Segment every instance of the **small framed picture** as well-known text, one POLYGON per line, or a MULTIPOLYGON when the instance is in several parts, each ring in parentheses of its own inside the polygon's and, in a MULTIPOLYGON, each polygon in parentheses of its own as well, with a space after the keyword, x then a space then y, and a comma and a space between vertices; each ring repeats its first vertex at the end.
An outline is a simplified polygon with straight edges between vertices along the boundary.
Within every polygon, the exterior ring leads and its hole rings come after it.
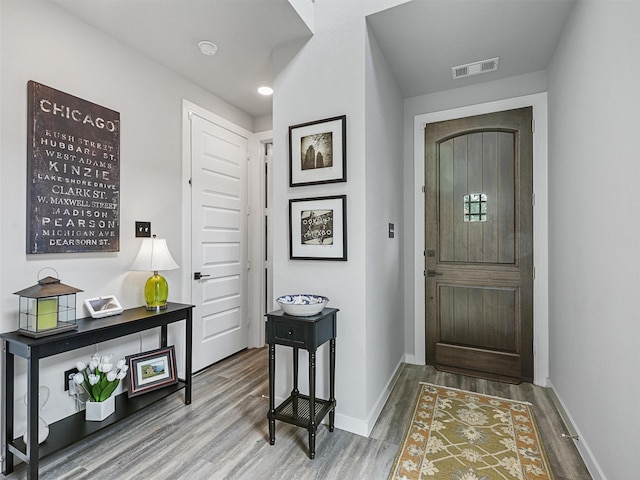
POLYGON ((115 296, 109 295, 85 300, 85 305, 92 318, 101 318, 121 313, 123 309, 115 296))
POLYGON ((346 115, 316 121, 289 126, 290 187, 339 182, 346 182, 346 115))
POLYGON ((347 246, 346 195, 313 198, 291 199, 289 205, 290 241, 290 260, 330 260, 347 261, 347 246))
POLYGON ((128 396, 131 397, 174 384, 178 382, 176 370, 175 351, 174 346, 170 346, 143 353, 127 356, 129 382, 128 389, 128 396))

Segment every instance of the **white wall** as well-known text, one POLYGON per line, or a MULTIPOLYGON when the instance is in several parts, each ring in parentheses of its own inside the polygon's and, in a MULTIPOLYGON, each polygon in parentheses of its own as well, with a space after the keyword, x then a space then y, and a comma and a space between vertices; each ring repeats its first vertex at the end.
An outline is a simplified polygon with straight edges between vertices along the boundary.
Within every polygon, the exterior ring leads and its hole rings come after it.
MULTIPOLYGON (((1 229, 0 244, 0 331, 10 331, 18 328, 17 313, 18 299, 13 292, 36 283, 38 271, 44 267, 55 267, 62 282, 85 290, 77 298, 80 307, 84 299, 106 294, 115 294, 126 309, 143 304, 142 288, 148 273, 127 271, 141 242, 134 237, 134 222, 138 220, 151 221, 153 233, 165 238, 178 264, 189 265, 181 257, 181 196, 181 101, 186 98, 251 131, 251 117, 77 20, 46 1, 1 0, 0 7, 2 57, 0 61, 1 86, 0 183, 1 229), (120 170, 120 253, 25 255, 26 202, 27 80, 33 80, 119 112, 121 121, 120 170)), ((85 349, 54 357, 51 361, 42 362, 41 383, 51 388, 52 396, 43 413, 45 420, 51 422, 74 412, 73 401, 63 391, 63 372, 75 365, 76 360, 86 359, 93 349, 85 349)), ((99 346, 101 352, 119 356, 157 347, 157 335, 144 335, 140 346, 138 337, 99 346)), ((181 301, 180 270, 166 273, 171 288, 170 301, 181 301)), ((27 387, 20 379, 16 387, 16 398, 21 397, 27 387)), ((17 361, 17 371, 24 371, 24 362, 17 361)), ((25 408, 18 403, 17 414, 22 415, 25 408)))
POLYGON ((374 423, 392 387, 390 381, 404 357, 404 293, 402 255, 403 225, 403 196, 402 127, 402 96, 374 37, 371 31, 367 38, 365 105, 366 131, 366 156, 365 160, 366 176, 366 263, 365 267, 366 289, 366 321, 367 411, 374 423), (389 238, 389 222, 394 224, 394 238, 389 238))
MULTIPOLYGON (((373 168, 387 160, 385 153, 393 149, 394 138, 367 143, 367 136, 383 127, 383 123, 370 123, 365 106, 365 87, 368 73, 374 73, 374 66, 367 70, 367 50, 365 15, 400 2, 388 0, 363 2, 355 1, 318 0, 315 4, 314 35, 294 56, 290 52, 296 49, 280 48, 275 54, 274 106, 273 209, 272 215, 274 282, 273 296, 308 291, 330 297, 330 305, 340 308, 338 319, 336 394, 337 405, 336 426, 366 436, 372 427, 370 397, 379 398, 398 360, 396 350, 403 336, 402 326, 391 332, 391 351, 377 352, 383 357, 374 367, 368 364, 374 349, 369 353, 368 338, 375 339, 375 347, 383 343, 379 339, 392 319, 367 309, 368 289, 373 293, 382 291, 382 284, 368 276, 370 249, 383 248, 388 258, 399 245, 383 246, 381 238, 370 242, 366 239, 372 228, 378 236, 382 228, 369 225, 368 181, 379 183, 382 173, 371 173, 368 161, 369 148, 383 147, 373 160, 373 168), (288 126, 343 114, 347 115, 347 183, 288 188, 288 126), (333 195, 347 194, 347 215, 348 261, 290 261, 288 249, 288 199, 333 195)), ((277 348, 277 395, 284 398, 291 387, 289 349, 277 348)), ((375 102, 375 110, 392 101, 396 93, 380 94, 381 84, 392 84, 388 73, 384 73, 368 90, 370 95, 381 95, 375 102)), ((326 348, 318 351, 318 395, 326 395, 326 348)), ((388 193, 390 197, 385 223, 397 216, 400 200, 394 181, 388 193)), ((396 291, 389 295, 392 304, 399 304, 396 291)), ((306 356, 301 355, 301 371, 305 372, 306 356)), ((304 391, 306 378, 301 379, 300 389, 304 391)), ((397 265, 389 274, 399 275, 397 265)), ((373 266, 373 272, 379 273, 382 267, 373 266)), ((379 53, 374 51, 375 62, 379 62, 379 53)), ((399 124, 392 136, 399 136, 399 124)), ((381 205, 382 200, 377 200, 375 206, 381 205)))
POLYGON ((548 70, 549 124, 550 246, 550 358, 551 380, 559 397, 569 412, 580 434, 578 447, 589 462, 595 478, 625 479, 638 477, 637 461, 640 451, 637 435, 640 419, 639 349, 640 325, 637 300, 640 290, 640 236, 638 183, 640 179, 640 148, 638 143, 640 94, 640 3, 633 1, 592 2, 579 0, 575 6, 548 70))

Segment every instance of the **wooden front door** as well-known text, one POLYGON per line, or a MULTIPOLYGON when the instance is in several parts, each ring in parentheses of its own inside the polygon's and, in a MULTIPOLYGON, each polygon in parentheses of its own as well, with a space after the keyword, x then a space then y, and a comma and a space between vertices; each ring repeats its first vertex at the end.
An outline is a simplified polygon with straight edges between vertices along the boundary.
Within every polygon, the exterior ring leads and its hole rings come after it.
POLYGON ((425 130, 425 170, 426 176, 425 203, 426 346, 427 362, 443 370, 512 382, 533 381, 533 283, 532 108, 520 109, 428 124, 425 130))

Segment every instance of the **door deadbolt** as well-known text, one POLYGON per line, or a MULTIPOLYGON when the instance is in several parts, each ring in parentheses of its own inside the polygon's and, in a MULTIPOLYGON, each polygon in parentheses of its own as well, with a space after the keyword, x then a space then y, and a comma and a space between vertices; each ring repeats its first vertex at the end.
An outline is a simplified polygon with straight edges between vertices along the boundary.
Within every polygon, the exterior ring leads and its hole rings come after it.
POLYGON ((210 277, 210 275, 204 275, 200 273, 202 272, 194 272, 194 280, 200 280, 201 278, 210 277))
POLYGON ((444 274, 439 272, 438 272, 434 270, 427 270, 427 277, 431 277, 440 276, 444 274))

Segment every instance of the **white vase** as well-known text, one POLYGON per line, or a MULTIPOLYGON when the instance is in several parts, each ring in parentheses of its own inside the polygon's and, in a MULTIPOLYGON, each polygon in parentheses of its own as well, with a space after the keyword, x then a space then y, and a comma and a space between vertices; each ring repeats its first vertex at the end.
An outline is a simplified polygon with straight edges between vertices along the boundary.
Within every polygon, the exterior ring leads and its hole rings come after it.
POLYGON ((87 401, 85 405, 85 419, 88 421, 102 421, 108 417, 115 412, 115 396, 111 396, 102 402, 87 401))

